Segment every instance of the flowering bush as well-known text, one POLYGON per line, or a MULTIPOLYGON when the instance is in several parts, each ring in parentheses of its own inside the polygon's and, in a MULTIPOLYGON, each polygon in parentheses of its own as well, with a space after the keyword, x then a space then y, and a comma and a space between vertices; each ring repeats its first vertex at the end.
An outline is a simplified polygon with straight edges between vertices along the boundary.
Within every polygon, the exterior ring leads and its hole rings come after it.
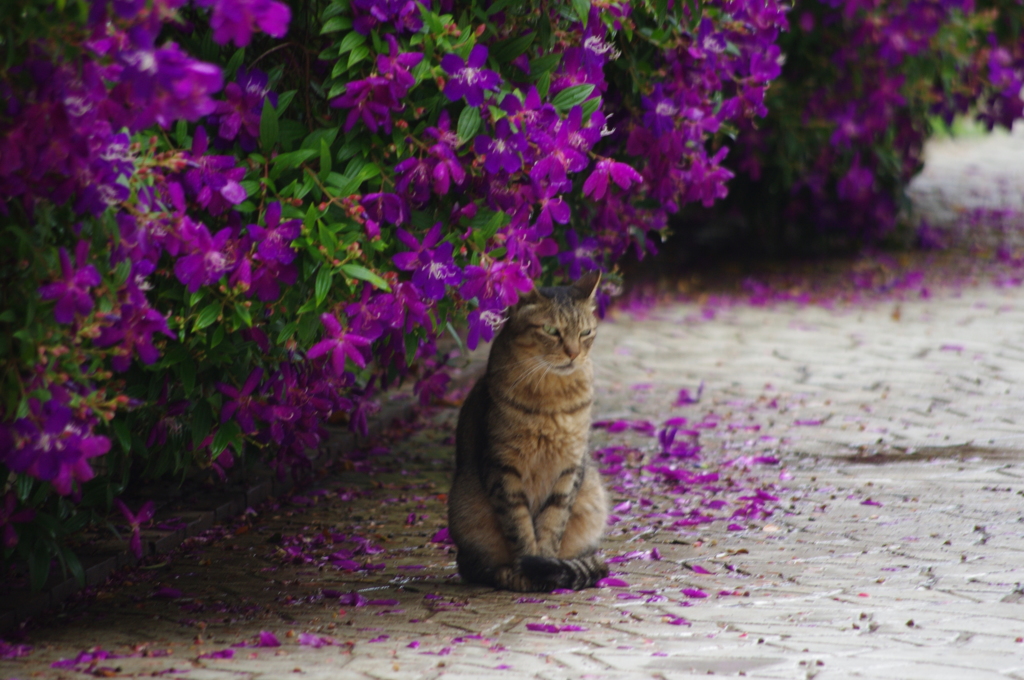
POLYGON ((822 237, 841 242, 871 242, 888 235, 909 213, 904 189, 921 167, 923 144, 932 131, 932 121, 944 120, 948 126, 956 115, 974 114, 988 125, 1009 125, 1022 114, 1021 87, 1024 82, 1024 44, 1018 38, 1023 15, 1019 3, 964 0, 799 0, 790 16, 791 29, 779 38, 787 61, 767 96, 768 117, 762 121, 744 121, 730 164, 740 175, 730 200, 744 212, 753 231, 769 243, 788 236, 790 246, 821 242, 822 237))
MULTIPOLYGON (((81 565, 66 543, 69 534, 102 518, 135 480, 184 475, 198 467, 222 476, 239 456, 269 460, 281 474, 302 472, 324 435, 322 422, 339 415, 363 433, 378 390, 410 377, 423 401, 443 392, 447 382, 436 340, 464 322, 469 346, 492 338, 505 310, 531 283, 610 266, 631 247, 642 257, 671 214, 694 200, 709 205, 726 194, 723 137, 765 113, 766 86, 779 72, 784 6, 775 0, 716 0, 700 3, 574 1, 570 4, 388 0, 113 0, 88 4, 19 0, 0 9, 13 38, 6 43, 9 66, 0 77, 6 107, 0 115, 1 326, 0 468, 5 474, 1 520, 5 564, 28 563, 36 588, 46 580, 53 557, 81 578, 81 565)), ((121 502, 133 550, 140 554, 139 530, 152 516, 151 504, 135 510, 121 502)))

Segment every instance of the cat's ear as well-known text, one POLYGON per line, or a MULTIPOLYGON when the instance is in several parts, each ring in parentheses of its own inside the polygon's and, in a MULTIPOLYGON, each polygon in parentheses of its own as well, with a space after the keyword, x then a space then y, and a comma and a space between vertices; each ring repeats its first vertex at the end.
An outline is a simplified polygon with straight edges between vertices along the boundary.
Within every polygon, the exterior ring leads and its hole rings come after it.
POLYGON ((544 299, 535 285, 530 291, 520 295, 517 307, 524 307, 528 305, 540 303, 544 299))
POLYGON ((578 299, 594 299, 601 277, 601 271, 591 271, 580 277, 571 287, 573 292, 573 296, 578 299))

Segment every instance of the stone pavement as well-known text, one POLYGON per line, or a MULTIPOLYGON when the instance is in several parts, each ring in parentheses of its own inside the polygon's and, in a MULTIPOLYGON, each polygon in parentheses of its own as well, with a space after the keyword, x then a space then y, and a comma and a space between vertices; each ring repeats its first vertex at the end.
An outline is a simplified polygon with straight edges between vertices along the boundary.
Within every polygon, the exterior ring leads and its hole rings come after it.
POLYGON ((931 285, 927 298, 912 289, 892 299, 829 306, 788 303, 757 305, 712 296, 619 312, 602 326, 594 352, 600 391, 595 416, 610 423, 594 433, 620 521, 610 527, 604 550, 622 587, 526 596, 460 584, 450 547, 441 541, 455 407, 433 409, 422 427, 400 426, 381 446, 287 500, 271 503, 169 556, 158 557, 28 632, 31 655, 0 663, 0 678, 169 675, 196 680, 227 678, 657 678, 679 680, 712 674, 758 678, 1024 678, 1024 424, 1024 301, 1020 287, 931 285), (720 475, 677 501, 643 466, 660 461, 682 470, 720 475), (669 420, 702 446, 699 457, 664 461, 654 435, 669 420), (732 518, 759 491, 763 513, 732 518), (696 504, 721 519, 688 525, 696 504))

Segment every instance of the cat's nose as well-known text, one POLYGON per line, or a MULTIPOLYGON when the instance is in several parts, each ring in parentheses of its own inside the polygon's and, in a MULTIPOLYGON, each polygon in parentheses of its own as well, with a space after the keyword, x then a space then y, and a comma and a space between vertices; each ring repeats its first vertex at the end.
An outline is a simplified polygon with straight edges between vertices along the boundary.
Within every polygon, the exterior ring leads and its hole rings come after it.
POLYGON ((574 360, 580 353, 580 348, 577 346, 565 346, 564 351, 567 356, 570 360, 574 360))

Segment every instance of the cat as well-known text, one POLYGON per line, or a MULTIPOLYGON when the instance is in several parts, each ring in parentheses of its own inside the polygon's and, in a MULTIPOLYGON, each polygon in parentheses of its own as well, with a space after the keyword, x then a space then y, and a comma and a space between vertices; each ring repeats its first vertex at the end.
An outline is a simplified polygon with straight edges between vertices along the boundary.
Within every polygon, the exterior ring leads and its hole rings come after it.
POLYGON ((601 273, 592 271, 568 286, 535 289, 520 299, 494 341, 484 376, 475 384, 460 410, 456 432, 456 470, 448 500, 449 532, 456 545, 458 571, 465 581, 516 591, 548 591, 558 588, 579 589, 592 586, 609 572, 607 566, 595 553, 608 517, 608 501, 600 475, 587 449, 593 398, 593 369, 589 352, 596 336, 595 296, 601 273))

